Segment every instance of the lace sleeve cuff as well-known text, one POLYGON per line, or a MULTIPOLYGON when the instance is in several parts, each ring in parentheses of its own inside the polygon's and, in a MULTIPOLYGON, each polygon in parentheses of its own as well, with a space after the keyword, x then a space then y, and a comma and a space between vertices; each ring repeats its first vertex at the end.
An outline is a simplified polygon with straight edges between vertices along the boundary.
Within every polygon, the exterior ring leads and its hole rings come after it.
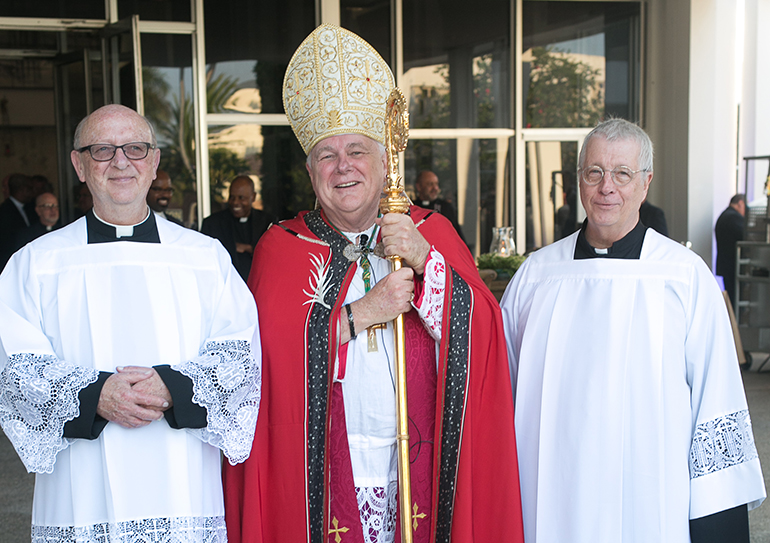
POLYGON ((221 449, 232 464, 243 462, 249 456, 256 424, 261 392, 261 373, 259 367, 252 354, 250 342, 241 340, 231 340, 218 342, 209 342, 201 349, 199 356, 189 361, 172 367, 193 381, 193 401, 207 409, 207 424, 205 428, 188 430, 204 442, 221 449))
POLYGON ((98 379, 98 370, 68 364, 51 355, 22 353, 10 355, 0 377, 0 421, 6 434, 12 442, 27 470, 38 473, 52 473, 58 452, 66 448, 73 440, 63 437, 64 425, 78 416, 80 407, 78 395, 81 390, 98 379))
POLYGON ((442 333, 441 327, 444 305, 444 298, 446 287, 446 266, 444 257, 432 246, 426 263, 423 278, 423 291, 418 303, 413 304, 426 329, 435 341, 440 341, 442 333))

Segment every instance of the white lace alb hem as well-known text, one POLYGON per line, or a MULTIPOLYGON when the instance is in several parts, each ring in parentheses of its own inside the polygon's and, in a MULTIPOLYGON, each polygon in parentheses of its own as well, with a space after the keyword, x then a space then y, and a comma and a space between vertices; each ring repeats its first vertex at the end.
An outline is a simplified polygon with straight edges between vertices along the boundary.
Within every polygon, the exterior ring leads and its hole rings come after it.
POLYGON ((397 498, 398 488, 397 481, 389 482, 388 487, 356 487, 357 502, 360 515, 365 543, 391 543, 395 540, 397 511, 397 498))
POLYGON ((96 524, 87 526, 48 526, 32 525, 31 538, 32 543, 212 543, 227 543, 225 517, 217 516, 215 517, 187 517, 155 518, 96 524))
POLYGON ((0 423, 29 472, 52 474, 58 453, 69 446, 72 440, 63 437, 64 424, 78 416, 80 406, 78 395, 81 390, 98 379, 99 372, 94 369, 68 364, 54 356, 28 353, 12 354, 0 376, 0 423))
POLYGON ((251 351, 251 343, 243 340, 216 341, 207 342, 197 357, 187 362, 172 366, 174 370, 181 372, 193 381, 193 401, 207 409, 207 424, 205 428, 187 430, 203 441, 222 450, 232 465, 245 461, 249 456, 256 424, 261 394, 261 371, 251 351))
POLYGON ((446 264, 443 256, 432 245, 425 267, 423 278, 423 294, 420 307, 415 307, 426 329, 435 341, 440 341, 442 334, 442 321, 444 305, 444 298, 446 287, 446 264))

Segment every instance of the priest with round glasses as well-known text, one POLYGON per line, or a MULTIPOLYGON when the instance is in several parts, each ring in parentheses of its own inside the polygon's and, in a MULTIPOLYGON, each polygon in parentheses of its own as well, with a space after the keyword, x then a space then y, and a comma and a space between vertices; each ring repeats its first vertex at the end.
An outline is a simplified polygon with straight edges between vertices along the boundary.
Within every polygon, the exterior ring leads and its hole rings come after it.
POLYGON ((260 355, 256 305, 219 241, 155 217, 146 203, 146 194, 157 173, 160 156, 151 124, 131 109, 110 104, 93 112, 77 126, 71 160, 78 176, 93 194, 93 208, 82 218, 25 246, 12 257, 0 278, 0 423, 28 471, 36 473, 31 541, 82 542, 174 541, 226 543, 220 452, 231 462, 242 462, 249 455, 260 397, 260 355))
POLYGON ((580 231, 531 255, 513 278, 501 302, 512 375, 525 538, 528 543, 665 543, 749 542, 747 510, 759 506, 766 494, 725 303, 713 275, 698 255, 641 224, 638 213, 653 176, 652 141, 640 127, 618 118, 600 123, 586 138, 579 158, 580 195, 587 217, 580 231))

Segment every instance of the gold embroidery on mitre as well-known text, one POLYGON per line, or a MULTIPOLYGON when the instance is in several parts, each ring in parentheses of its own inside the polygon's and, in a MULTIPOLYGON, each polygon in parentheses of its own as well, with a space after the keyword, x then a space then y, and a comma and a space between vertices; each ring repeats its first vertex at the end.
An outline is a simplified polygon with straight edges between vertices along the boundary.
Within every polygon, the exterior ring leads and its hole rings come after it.
POLYGON ((323 24, 311 33, 301 44, 290 61, 284 78, 283 97, 285 111, 293 130, 305 152, 309 153, 318 141, 330 136, 351 133, 362 134, 384 144, 385 122, 387 98, 394 85, 394 79, 389 67, 372 46, 355 34, 337 26, 323 24))
POLYGON ((339 111, 333 110, 328 112, 329 128, 331 129, 336 128, 342 125, 341 117, 339 111))

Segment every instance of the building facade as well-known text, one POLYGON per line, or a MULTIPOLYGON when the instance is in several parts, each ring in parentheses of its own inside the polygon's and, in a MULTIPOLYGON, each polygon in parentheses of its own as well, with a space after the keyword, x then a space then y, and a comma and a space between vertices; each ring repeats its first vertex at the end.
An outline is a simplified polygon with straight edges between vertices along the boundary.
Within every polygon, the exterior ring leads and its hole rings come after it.
POLYGON ((769 71, 761 21, 770 22, 770 0, 745 0, 746 38, 742 110, 737 109, 735 42, 738 13, 734 0, 561 1, 557 0, 85 0, 79 2, 4 0, 0 6, 0 177, 16 171, 46 175, 58 189, 65 217, 75 216, 77 179, 68 161, 74 127, 85 114, 106 103, 122 103, 140 110, 155 124, 162 153, 161 168, 169 172, 176 189, 171 211, 190 226, 221 206, 232 177, 246 172, 257 181, 263 207, 285 219, 314 204, 303 155, 283 113, 281 90, 285 69, 297 45, 321 22, 340 24, 367 39, 390 65, 410 104, 411 138, 401 164, 408 189, 422 169, 437 173, 444 197, 454 201, 466 237, 476 255, 488 251, 494 226, 514 226, 519 252, 547 244, 569 232, 585 217, 577 194, 576 163, 582 138, 599 119, 612 115, 641 123, 656 144, 656 169, 649 200, 665 210, 672 238, 691 241, 695 250, 710 262, 713 221, 736 190, 761 196, 767 164, 756 161, 744 170, 742 156, 770 154, 768 103, 760 99, 769 71))

